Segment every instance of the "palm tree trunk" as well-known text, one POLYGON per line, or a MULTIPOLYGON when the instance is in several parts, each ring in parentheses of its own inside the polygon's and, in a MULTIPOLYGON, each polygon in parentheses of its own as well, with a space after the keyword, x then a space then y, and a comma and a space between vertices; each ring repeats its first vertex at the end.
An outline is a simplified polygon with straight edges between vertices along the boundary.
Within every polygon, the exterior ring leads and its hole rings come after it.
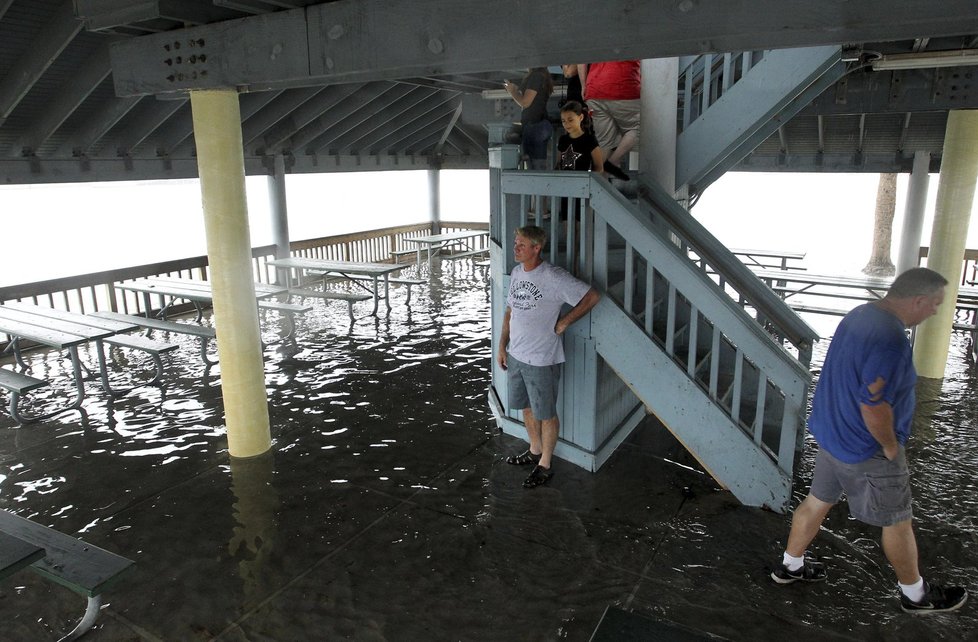
POLYGON ((871 258, 862 271, 867 275, 876 276, 891 276, 896 272, 890 256, 891 250, 892 230, 895 213, 896 195, 896 181, 897 175, 894 173, 880 174, 877 194, 872 252, 871 258))

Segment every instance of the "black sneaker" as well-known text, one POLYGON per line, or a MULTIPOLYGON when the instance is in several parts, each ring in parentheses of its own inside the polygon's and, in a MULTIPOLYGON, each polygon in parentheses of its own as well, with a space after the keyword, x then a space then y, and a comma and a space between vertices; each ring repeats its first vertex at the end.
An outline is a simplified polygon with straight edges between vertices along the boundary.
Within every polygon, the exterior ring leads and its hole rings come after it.
POLYGON ((550 470, 539 465, 536 465, 523 483, 523 487, 528 489, 536 487, 547 483, 553 474, 550 470))
POLYGON ((784 564, 780 564, 771 574, 772 580, 779 584, 790 584, 797 581, 812 582, 818 582, 823 581, 827 578, 827 573, 823 564, 806 558, 801 568, 795 571, 790 571, 784 564))
POLYGON ((615 178, 624 181, 629 181, 630 179, 629 175, 623 171, 620 167, 606 160, 603 165, 605 172, 615 178))
POLYGON ((532 453, 528 448, 527 450, 517 455, 510 456, 506 460, 507 464, 521 466, 531 464, 537 465, 542 455, 532 453))
POLYGON ((924 597, 918 602, 913 602, 901 592, 901 609, 905 612, 919 614, 954 611, 961 607, 967 600, 968 594, 965 588, 956 586, 947 588, 925 582, 924 586, 925 590, 924 597))

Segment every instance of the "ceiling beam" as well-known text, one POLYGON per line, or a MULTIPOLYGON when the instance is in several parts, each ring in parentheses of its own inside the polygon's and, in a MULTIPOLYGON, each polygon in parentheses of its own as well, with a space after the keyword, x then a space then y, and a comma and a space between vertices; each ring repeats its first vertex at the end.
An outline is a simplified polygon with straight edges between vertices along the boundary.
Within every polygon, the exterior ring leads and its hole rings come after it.
POLYGON ((9 151, 11 155, 32 154, 53 134, 84 101, 111 73, 109 58, 109 43, 107 42, 97 48, 56 95, 56 99, 47 105, 43 112, 34 115, 30 128, 13 145, 9 151))
POLYGON ((681 0, 677 2, 618 0, 579 3, 587 12, 587 21, 568 15, 563 0, 497 0, 487 12, 485 2, 473 0, 427 0, 422 5, 391 0, 363 0, 334 2, 135 38, 112 47, 113 73, 118 95, 156 94, 187 89, 227 87, 274 88, 311 84, 357 82, 468 73, 504 68, 559 64, 575 60, 651 58, 721 51, 734 51, 971 34, 978 32, 978 16, 973 0, 906 0, 898 3, 872 0, 858 2, 794 0, 681 0), (558 24, 549 29, 538 29, 539 15, 559 16, 558 24))
POLYGON ((82 22, 75 18, 72 0, 66 0, 55 11, 51 18, 33 40, 29 52, 11 66, 0 81, 0 125, 6 120, 23 98, 70 42, 82 30, 82 22))

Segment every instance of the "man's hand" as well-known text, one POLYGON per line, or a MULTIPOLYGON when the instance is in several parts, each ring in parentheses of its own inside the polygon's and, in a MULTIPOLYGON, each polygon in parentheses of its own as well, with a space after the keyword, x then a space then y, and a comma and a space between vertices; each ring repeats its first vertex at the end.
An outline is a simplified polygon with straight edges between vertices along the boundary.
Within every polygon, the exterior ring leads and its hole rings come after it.
POLYGON ((505 348, 500 347, 497 359, 500 366, 503 370, 507 370, 507 356, 505 348))
POLYGON ((885 456, 888 460, 892 461, 896 458, 899 453, 899 444, 889 445, 883 447, 883 452, 885 456))

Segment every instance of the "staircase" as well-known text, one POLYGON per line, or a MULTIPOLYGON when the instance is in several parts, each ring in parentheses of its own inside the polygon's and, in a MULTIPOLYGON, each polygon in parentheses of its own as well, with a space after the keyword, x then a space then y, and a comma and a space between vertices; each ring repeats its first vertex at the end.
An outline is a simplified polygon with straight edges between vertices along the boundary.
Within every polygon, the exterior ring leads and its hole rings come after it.
POLYGON ((695 196, 741 160, 845 74, 846 65, 842 60, 842 49, 838 46, 816 47, 701 56, 685 59, 680 75, 680 131, 677 142, 676 186, 688 185, 690 195, 695 196))
MULTIPOLYGON (((499 172, 500 213, 492 218, 494 315, 501 314, 512 261, 510 243, 515 227, 529 223, 540 224, 550 232, 549 259, 593 283, 604 295, 587 322, 576 323, 565 338, 568 356, 563 379, 559 456, 596 470, 635 426, 635 409, 653 413, 718 482, 745 504, 785 511, 789 499, 795 450, 801 439, 810 376, 807 364, 816 335, 804 322, 670 197, 654 185, 641 184, 639 203, 630 202, 600 177, 582 173, 499 172), (546 220, 527 213, 531 200, 539 213, 541 198, 568 197, 570 222, 561 223, 556 215, 546 220)), ((495 384, 490 396, 501 428, 525 438, 517 413, 506 411, 505 385, 495 384)), ((493 382, 504 382, 504 373, 494 369, 493 382)), ((498 323, 494 323, 494 349, 498 338, 498 323)))
MULTIPOLYGON (((491 169, 492 209, 491 215, 494 354, 513 260, 511 244, 515 228, 532 222, 549 230, 548 259, 593 284, 605 295, 588 317, 565 332, 565 363, 560 400, 561 436, 557 456, 596 471, 649 411, 654 414, 718 482, 745 504, 787 510, 795 454, 802 441, 810 374, 808 367, 816 333, 668 194, 638 177, 637 198, 629 200, 602 178, 585 173, 503 171, 491 169), (568 212, 568 221, 560 221, 560 211, 568 212), (542 218, 548 207, 555 216, 542 218)), ((700 56, 681 61, 676 186, 686 185, 693 198, 846 73, 839 46, 700 56)), ((502 430, 526 437, 518 413, 507 410, 504 372, 494 365, 490 404, 502 430)))

